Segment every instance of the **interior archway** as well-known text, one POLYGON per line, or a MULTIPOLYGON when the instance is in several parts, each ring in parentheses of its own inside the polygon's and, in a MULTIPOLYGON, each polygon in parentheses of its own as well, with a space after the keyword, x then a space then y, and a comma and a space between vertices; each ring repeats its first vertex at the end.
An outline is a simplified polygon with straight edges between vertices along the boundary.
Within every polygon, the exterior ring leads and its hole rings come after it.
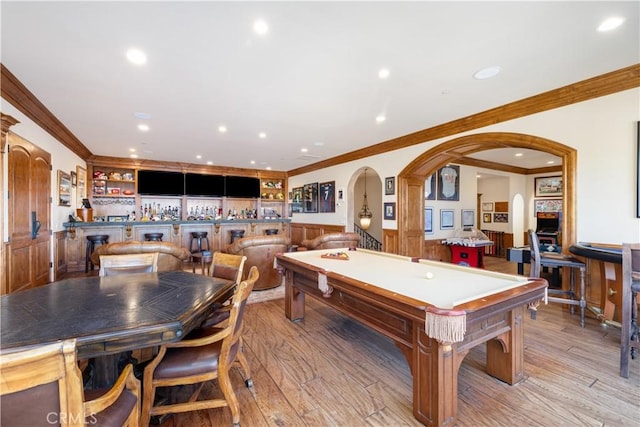
POLYGON ((465 156, 476 152, 499 148, 524 148, 547 152, 562 158, 563 189, 562 246, 566 249, 570 243, 575 242, 575 182, 577 151, 572 148, 555 141, 531 135, 505 132, 491 132, 464 136, 447 141, 428 150, 414 160, 403 169, 398 176, 398 251, 401 255, 422 257, 424 250, 424 220, 423 216, 424 204, 424 180, 443 166, 465 156))

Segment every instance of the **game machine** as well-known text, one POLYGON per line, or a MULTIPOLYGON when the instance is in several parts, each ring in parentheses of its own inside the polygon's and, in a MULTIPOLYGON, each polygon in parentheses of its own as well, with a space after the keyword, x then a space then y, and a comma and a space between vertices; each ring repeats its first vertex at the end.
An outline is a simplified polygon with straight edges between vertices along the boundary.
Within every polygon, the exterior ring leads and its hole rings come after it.
POLYGON ((452 263, 467 266, 479 268, 484 268, 483 255, 485 247, 490 246, 494 244, 483 232, 477 229, 465 227, 454 231, 453 237, 443 240, 442 244, 449 246, 451 250, 452 258, 452 263))
POLYGON ((541 251, 560 252, 561 238, 561 212, 536 212, 536 234, 538 237, 541 251))

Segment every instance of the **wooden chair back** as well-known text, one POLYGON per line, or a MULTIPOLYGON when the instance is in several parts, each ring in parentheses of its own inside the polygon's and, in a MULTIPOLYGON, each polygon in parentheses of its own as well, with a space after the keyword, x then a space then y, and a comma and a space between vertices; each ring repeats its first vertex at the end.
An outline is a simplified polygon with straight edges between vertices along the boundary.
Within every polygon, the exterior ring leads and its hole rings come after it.
POLYGON ((1 386, 0 391, 0 424, 8 426, 13 425, 57 425, 66 427, 86 425, 83 406, 83 394, 81 373, 76 363, 76 353, 75 340, 68 340, 63 342, 0 355, 1 386))
POLYGON ((150 272, 157 272, 158 256, 158 252, 153 252, 151 253, 123 254, 121 255, 100 255, 100 265, 99 276, 110 276, 122 274, 126 274, 150 272))
POLYGON ((212 277, 215 277, 229 280, 233 280, 236 284, 240 283, 243 274, 243 270, 247 257, 242 255, 229 254, 217 251, 213 253, 213 258, 211 268, 211 273, 212 277))
POLYGON ((534 230, 530 229, 529 228, 528 233, 530 249, 530 277, 539 278, 541 273, 541 269, 540 248, 538 236, 534 230))

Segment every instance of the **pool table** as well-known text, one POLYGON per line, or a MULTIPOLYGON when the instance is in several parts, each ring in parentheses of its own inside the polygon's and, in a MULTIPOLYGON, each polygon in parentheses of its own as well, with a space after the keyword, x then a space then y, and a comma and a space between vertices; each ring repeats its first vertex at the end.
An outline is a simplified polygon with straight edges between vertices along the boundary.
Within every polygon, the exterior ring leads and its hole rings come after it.
POLYGON ((276 255, 276 266, 285 276, 285 314, 288 319, 298 321, 304 319, 305 294, 315 298, 392 339, 405 355, 413 377, 413 412, 416 419, 428 426, 453 426, 457 419, 457 401, 458 371, 462 361, 472 347, 487 342, 487 373, 509 384, 514 384, 524 379, 523 317, 527 306, 533 309, 546 297, 547 281, 503 274, 464 266, 425 260, 360 249, 352 250, 346 248, 285 253, 276 255))

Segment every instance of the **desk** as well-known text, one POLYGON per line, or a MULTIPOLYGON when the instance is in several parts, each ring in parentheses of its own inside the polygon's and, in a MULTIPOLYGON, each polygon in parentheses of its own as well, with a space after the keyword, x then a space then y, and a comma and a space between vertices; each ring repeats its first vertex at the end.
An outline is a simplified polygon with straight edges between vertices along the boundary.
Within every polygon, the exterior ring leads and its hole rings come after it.
MULTIPOLYGON (((114 355, 125 351, 154 346, 179 340, 202 322, 214 308, 216 302, 226 300, 233 292, 234 282, 178 271, 67 279, 0 297, 0 320, 2 327, 0 337, 0 349, 4 350, 15 347, 36 346, 71 338, 77 338, 77 350, 79 359, 114 355)), ((118 375, 113 358, 106 358, 105 371, 98 374, 96 386, 109 386, 118 375)))
POLYGON ((413 376, 413 414, 420 422, 430 426, 455 425, 457 417, 457 400, 458 372, 461 362, 472 347, 487 342, 487 373, 512 385, 524 379, 524 360, 523 325, 524 307, 529 304, 536 304, 545 298, 547 283, 543 280, 535 280, 446 263, 422 260, 360 249, 352 251, 345 248, 276 254, 277 266, 285 275, 285 313, 287 318, 296 321, 304 319, 305 295, 311 296, 392 339, 405 355, 413 376), (342 251, 348 254, 349 260, 320 258, 322 254, 342 251), (446 326, 452 326, 459 333, 447 338, 446 326), (427 272, 434 276, 428 280, 427 272))

